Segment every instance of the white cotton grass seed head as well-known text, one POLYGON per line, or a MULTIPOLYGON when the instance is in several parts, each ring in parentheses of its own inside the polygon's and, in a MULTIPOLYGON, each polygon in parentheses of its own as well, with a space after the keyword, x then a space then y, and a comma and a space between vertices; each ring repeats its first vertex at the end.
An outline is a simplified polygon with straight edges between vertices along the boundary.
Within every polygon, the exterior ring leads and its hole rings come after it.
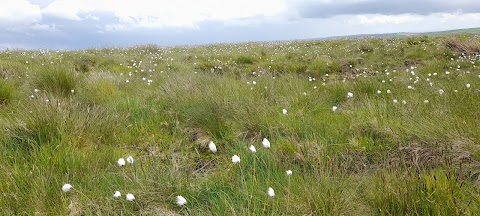
POLYGON ((442 95, 444 94, 444 90, 443 89, 439 89, 438 92, 441 96, 442 95))
POLYGON ((64 192, 68 192, 74 187, 72 185, 67 183, 68 184, 64 184, 62 187, 62 191, 64 192))
POLYGON ((349 92, 347 94, 347 98, 352 98, 353 97, 353 93, 349 92))
POLYGON ((397 99, 393 99, 393 103, 398 103, 397 99))
POLYGON ((389 94, 391 93, 391 90, 389 89, 387 89, 386 93, 389 94))
POLYGON ((256 149, 255 146, 251 145, 249 148, 249 149, 252 153, 256 153, 256 149))
POLYGON ((120 160, 119 158, 117 162, 118 166, 123 167, 126 163, 124 158, 120 158, 120 160))
POLYGON ((334 112, 339 108, 337 106, 332 106, 332 111, 334 112))
POLYGON ((209 150, 213 153, 216 153, 217 151, 216 145, 215 145, 213 141, 210 141, 208 145, 209 150))
POLYGON ((287 115, 287 110, 285 109, 283 109, 282 112, 284 115, 287 115))
POLYGON ((134 195, 130 193, 129 192, 126 196, 126 200, 129 201, 134 201, 135 199, 134 195))
POLYGON ((273 198, 274 198, 275 194, 274 190, 272 189, 274 188, 269 187, 267 192, 270 197, 273 198))
POLYGON ((132 156, 128 156, 127 158, 127 162, 130 164, 133 164, 134 160, 132 156))
POLYGON ((121 197, 121 193, 119 191, 115 191, 114 195, 112 196, 115 198, 120 198, 121 197))
POLYGON ((177 196, 176 199, 176 203, 177 205, 182 206, 186 205, 187 201, 186 200, 183 196, 177 196))
POLYGON ((232 162, 236 164, 236 163, 240 163, 240 157, 238 155, 234 155, 233 157, 232 155, 232 162))
POLYGON ((377 94, 381 94, 381 90, 377 90, 377 94))
POLYGON ((262 145, 266 148, 270 148, 270 141, 266 138, 265 137, 262 141, 262 145))
POLYGON ((293 171, 291 170, 287 170, 286 173, 289 177, 290 176, 293 174, 293 171))
POLYGON ((467 89, 471 87, 471 85, 470 84, 466 84, 466 87, 467 89))

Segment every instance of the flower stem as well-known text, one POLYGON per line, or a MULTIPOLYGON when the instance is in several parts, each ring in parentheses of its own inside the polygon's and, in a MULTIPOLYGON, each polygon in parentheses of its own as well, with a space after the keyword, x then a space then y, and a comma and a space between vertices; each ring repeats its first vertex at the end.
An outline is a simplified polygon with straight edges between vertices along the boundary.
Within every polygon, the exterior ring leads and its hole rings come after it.
POLYGON ((287 203, 287 209, 291 209, 289 208, 290 202, 290 192, 291 194, 290 189, 290 176, 288 176, 288 188, 287 203))
POLYGON ((245 181, 243 171, 241 166, 239 163, 239 167, 241 172, 241 179, 242 183, 243 193, 245 193, 245 181))

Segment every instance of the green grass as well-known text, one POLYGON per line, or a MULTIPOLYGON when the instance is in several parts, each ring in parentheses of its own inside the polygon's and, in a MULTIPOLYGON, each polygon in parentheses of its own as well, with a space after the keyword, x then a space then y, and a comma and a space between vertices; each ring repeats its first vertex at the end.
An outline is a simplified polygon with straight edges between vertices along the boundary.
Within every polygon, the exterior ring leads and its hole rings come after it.
POLYGON ((40 69, 35 75, 34 79, 33 86, 48 93, 53 94, 59 95, 66 96, 72 93, 72 90, 75 90, 77 83, 79 82, 76 74, 72 71, 65 68, 52 66, 48 66, 48 67, 40 69))
POLYGON ((14 85, 11 84, 11 83, 4 80, 0 80, 0 106, 9 103, 15 96, 15 90, 14 85))
POLYGON ((36 214, 59 215, 373 215, 473 215, 480 211, 479 175, 480 75, 478 52, 478 35, 464 34, 460 35, 373 39, 344 39, 324 41, 253 43, 183 47, 159 47, 152 45, 133 47, 51 52, 31 51, 0 51, 0 207, 0 215, 27 215, 36 214), (116 160, 132 155, 135 163, 119 167, 116 160), (177 206, 175 202, 179 194, 187 199, 187 206, 177 206), (210 140, 216 144, 218 152, 214 154, 207 149, 210 140), (60 189, 65 182, 73 185, 73 190, 67 193, 60 189), (262 138, 270 139, 271 149, 262 147, 262 138), (135 202, 124 200, 127 193, 135 194, 135 202), (269 186, 276 190, 274 199, 267 195, 269 186), (241 158, 239 165, 231 162, 233 154, 241 158), (123 198, 114 198, 113 193, 118 190, 123 198), (249 145, 256 146, 256 154, 249 151, 249 145), (347 98, 347 92, 353 92, 353 98, 347 98), (287 176, 286 170, 293 170, 293 175, 287 176))

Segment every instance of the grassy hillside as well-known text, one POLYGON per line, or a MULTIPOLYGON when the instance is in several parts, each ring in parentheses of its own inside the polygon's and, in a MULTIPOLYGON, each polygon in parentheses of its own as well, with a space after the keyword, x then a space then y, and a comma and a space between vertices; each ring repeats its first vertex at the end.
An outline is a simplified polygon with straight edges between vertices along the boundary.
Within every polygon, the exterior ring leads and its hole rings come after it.
MULTIPOLYGON (((343 39, 350 38, 348 39, 361 38, 393 38, 408 37, 431 36, 429 37, 436 36, 442 36, 446 37, 449 36, 453 36, 461 34, 480 34, 480 28, 468 28, 466 29, 458 29, 442 31, 430 32, 417 33, 411 32, 386 33, 380 34, 360 34, 356 35, 338 36, 328 37, 325 39, 343 39)), ((322 38, 320 38, 316 40, 320 40, 322 38)))
POLYGON ((111 48, 76 51, 3 51, 0 56, 0 215, 188 215, 473 215, 480 210, 480 68, 480 38, 476 35, 458 35, 446 37, 419 37, 388 39, 350 39, 323 41, 233 44, 166 48, 149 45, 131 48, 111 48), (116 160, 133 156, 133 162, 120 167, 116 160), (187 202, 183 207, 176 204, 176 196, 183 196, 187 202), (72 190, 63 193, 62 186, 67 183, 73 186, 72 190), (209 150, 210 140, 216 145, 216 154, 209 150), (135 201, 126 201, 126 193, 134 194, 135 201), (271 147, 266 149, 261 142, 266 137, 271 147), (240 156, 240 163, 231 162, 234 155, 240 156), (267 192, 270 186, 275 192, 273 199, 267 192), (119 198, 113 196, 116 190, 122 194, 119 198), (255 154, 248 149, 253 145, 256 149, 255 154))
POLYGON ((480 28, 468 28, 466 29, 459 29, 451 30, 436 32, 425 33, 425 34, 430 36, 439 35, 444 35, 461 34, 479 34, 480 32, 480 28))

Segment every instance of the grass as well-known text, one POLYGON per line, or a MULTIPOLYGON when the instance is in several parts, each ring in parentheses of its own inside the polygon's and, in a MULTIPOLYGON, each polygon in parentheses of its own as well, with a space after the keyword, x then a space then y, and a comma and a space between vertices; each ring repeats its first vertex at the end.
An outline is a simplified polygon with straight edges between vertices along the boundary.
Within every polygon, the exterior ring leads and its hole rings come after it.
POLYGON ((477 34, 375 39, 344 39, 324 41, 253 43, 183 47, 160 47, 150 45, 127 48, 110 48, 75 51, 0 51, 0 197, 0 215, 52 214, 57 215, 179 215, 473 215, 480 210, 479 172, 480 78, 477 34), (119 168, 117 160, 132 155, 135 163, 119 168), (179 194, 187 199, 186 206, 176 206, 176 198, 179 194), (216 144, 218 152, 214 154, 207 149, 210 140, 216 144), (67 193, 60 189, 65 182, 73 185, 73 190, 67 193), (262 138, 270 139, 271 149, 262 147, 262 138), (127 193, 135 194, 135 202, 124 200, 127 193), (275 190, 275 198, 268 197, 267 191, 270 186, 275 190), (241 158, 239 165, 231 162, 233 154, 241 158), (254 154, 247 148, 253 144, 258 151, 254 154), (123 198, 114 198, 113 193, 118 190, 123 198), (293 170, 293 175, 287 176, 286 170, 293 170), (354 96, 347 99, 347 92, 352 92, 354 96))
POLYGON ((2 79, 1 81, 0 79, 0 105, 2 105, 6 104, 12 100, 15 96, 15 89, 13 85, 9 82, 6 81, 2 79))

